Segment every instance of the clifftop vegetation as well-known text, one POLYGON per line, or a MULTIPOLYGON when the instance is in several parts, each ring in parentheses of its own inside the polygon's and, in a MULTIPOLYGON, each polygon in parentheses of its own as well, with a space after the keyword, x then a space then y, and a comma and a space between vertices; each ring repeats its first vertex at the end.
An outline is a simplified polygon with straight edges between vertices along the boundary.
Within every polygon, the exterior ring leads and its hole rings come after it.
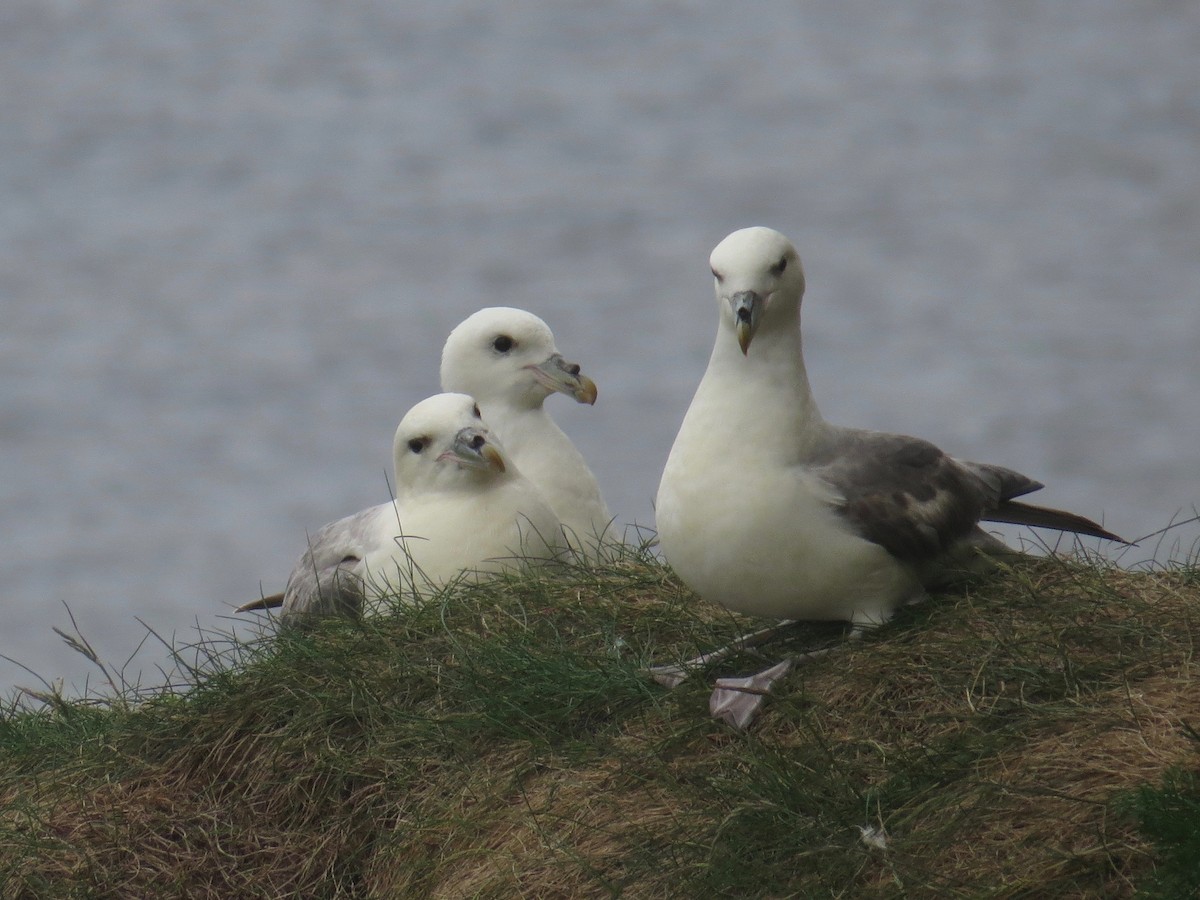
MULTIPOLYGON (((1197 783, 1200 704, 1193 653, 1200 613, 1200 571, 1192 563, 1133 573, 1085 558, 1025 558, 966 589, 902 611, 894 622, 840 652, 806 663, 779 685, 749 733, 736 733, 706 715, 711 672, 668 692, 643 675, 646 663, 678 661, 727 641, 752 623, 700 603, 648 552, 628 550, 605 565, 457 587, 363 622, 331 621, 244 644, 216 634, 180 651, 190 683, 139 697, 116 690, 103 701, 15 695, 0 719, 0 894, 4 897, 699 897, 703 896, 1030 897, 1183 896, 1200 884, 1200 787, 1197 783)), ((769 656, 839 639, 835 626, 799 626, 794 640, 763 650, 769 656)), ((719 666, 721 674, 750 671, 762 662, 748 655, 719 666)))

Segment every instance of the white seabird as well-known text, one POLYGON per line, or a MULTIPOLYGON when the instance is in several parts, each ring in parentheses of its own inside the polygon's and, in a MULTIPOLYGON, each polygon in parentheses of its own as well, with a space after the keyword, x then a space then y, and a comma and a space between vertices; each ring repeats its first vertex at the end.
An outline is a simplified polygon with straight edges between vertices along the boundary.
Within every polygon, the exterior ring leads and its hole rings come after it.
POLYGON ((540 490, 561 521, 567 543, 584 551, 595 549, 611 524, 611 517, 596 480, 581 454, 544 408, 545 401, 554 392, 564 393, 581 403, 593 404, 598 396, 595 383, 558 352, 552 332, 542 319, 524 310, 506 307, 480 309, 453 329, 444 346, 441 365, 442 390, 464 392, 474 397, 512 460, 540 490))
POLYGON ((504 455, 504 451, 486 427, 472 397, 458 393, 442 393, 418 403, 403 417, 393 440, 395 499, 326 525, 317 531, 289 578, 284 593, 245 604, 238 611, 283 605, 283 620, 312 615, 359 615, 366 602, 384 593, 408 593, 451 582, 466 572, 497 572, 547 560, 554 554, 548 545, 561 525, 541 494, 504 455))
MULTIPOLYGON (((721 241, 711 254, 719 317, 715 347, 665 465, 656 500, 657 527, 663 555, 685 583, 704 599, 745 614, 793 620, 845 620, 859 629, 888 621, 894 610, 978 559, 977 548, 999 550, 1004 545, 978 527, 981 520, 1026 524, 1121 540, 1086 517, 1014 501, 1043 485, 1008 468, 953 459, 927 441, 907 436, 834 426, 822 418, 810 389, 801 346, 800 310, 805 281, 798 253, 786 236, 766 227, 738 230, 721 241)), ((722 680, 710 704, 714 713, 739 726, 749 721, 772 681, 787 670, 778 666, 754 678, 722 680)), ((667 666, 657 674, 664 683, 677 681, 683 670, 667 666)), ((720 650, 692 662, 709 662, 727 653, 720 650)), ((768 628, 748 640, 763 640, 777 631, 768 628)))

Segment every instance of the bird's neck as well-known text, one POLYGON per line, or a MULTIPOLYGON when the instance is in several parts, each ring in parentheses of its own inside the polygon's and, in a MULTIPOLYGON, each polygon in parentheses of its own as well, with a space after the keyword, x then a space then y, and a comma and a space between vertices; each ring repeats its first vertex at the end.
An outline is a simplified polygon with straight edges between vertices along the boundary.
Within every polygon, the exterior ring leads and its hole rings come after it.
POLYGON ((501 403, 483 406, 483 415, 485 423, 498 437, 505 450, 510 454, 521 454, 527 446, 536 446, 547 439, 547 435, 562 434, 541 404, 531 405, 526 403, 508 404, 501 403))
POLYGON ((473 498, 482 497, 500 488, 516 476, 511 466, 507 466, 504 472, 486 469, 461 468, 453 464, 439 464, 431 475, 417 485, 410 485, 396 491, 396 502, 402 507, 416 499, 449 498, 464 497, 473 498))
POLYGON ((712 417, 712 424, 721 423, 719 433, 737 435, 741 447, 751 446, 764 453, 801 454, 820 440, 826 427, 812 395, 804 362, 798 311, 793 321, 782 322, 769 329, 761 329, 743 356, 731 325, 721 322, 708 369, 697 391, 696 399, 705 418, 712 417))

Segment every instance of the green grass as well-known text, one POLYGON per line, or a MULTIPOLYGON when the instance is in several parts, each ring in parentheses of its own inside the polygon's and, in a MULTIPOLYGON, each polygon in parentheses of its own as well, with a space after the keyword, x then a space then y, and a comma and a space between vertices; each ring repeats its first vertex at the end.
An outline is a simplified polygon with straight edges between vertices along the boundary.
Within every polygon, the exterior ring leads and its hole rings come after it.
MULTIPOLYGON (((755 624, 700 603, 645 551, 629 550, 604 564, 459 587, 361 622, 329 621, 243 644, 212 634, 178 653, 187 677, 171 688, 143 695, 114 678, 108 701, 15 697, 0 716, 0 896, 5 897, 823 897, 1070 897, 1183 896, 1199 882, 1200 774, 1192 728, 1200 724, 1193 658, 1200 592, 1195 562, 1132 573, 1090 559, 1023 559, 956 594, 939 596, 843 651, 806 663, 779 685, 749 733, 736 733, 707 717, 708 677, 697 677, 668 692, 644 676, 645 664, 678 661, 723 643, 755 624), (886 835, 871 845, 864 828, 886 835)), ((832 629, 814 625, 788 642, 718 665, 721 675, 750 671, 785 651, 831 640, 832 629)))
MULTIPOLYGON (((1136 815, 1142 830, 1152 841, 1159 864, 1151 876, 1144 881, 1138 896, 1166 900, 1200 896, 1200 770, 1174 767, 1165 772, 1160 785, 1144 784, 1118 800, 1118 807, 1136 815)), ((1200 739, 1193 730, 1192 738, 1200 739)))

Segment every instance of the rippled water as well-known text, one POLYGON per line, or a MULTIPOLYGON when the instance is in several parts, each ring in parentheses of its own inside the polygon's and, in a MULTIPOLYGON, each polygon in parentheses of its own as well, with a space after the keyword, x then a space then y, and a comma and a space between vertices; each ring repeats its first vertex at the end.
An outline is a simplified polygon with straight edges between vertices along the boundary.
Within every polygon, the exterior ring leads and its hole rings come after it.
MULTIPOLYGON (((386 497, 391 435, 402 412, 436 388, 438 350, 448 329, 481 305, 512 304, 539 312, 602 390, 594 410, 552 398, 555 414, 588 456, 620 521, 650 523, 659 470, 706 360, 714 328, 707 252, 727 231, 769 223, 794 237, 809 271, 805 321, 812 382, 828 419, 925 435, 958 455, 1010 465, 1047 482, 1042 499, 1099 518, 1126 535, 1146 534, 1200 501, 1200 66, 1200 6, 1182 3, 1098 0, 965 6, 946 2, 565 3, 85 2, 13 2, 0 9, 0 532, 1 651, 46 676, 78 682, 87 668, 49 629, 68 626, 66 604, 102 654, 120 664, 145 634, 138 617, 167 637, 214 625, 230 605, 282 586, 309 529, 386 497)), ((135 657, 129 672, 165 663, 157 644, 135 657)), ((0 687, 35 679, 0 661, 0 687)), ((1188 547, 1196 529, 1171 536, 1188 547)))

